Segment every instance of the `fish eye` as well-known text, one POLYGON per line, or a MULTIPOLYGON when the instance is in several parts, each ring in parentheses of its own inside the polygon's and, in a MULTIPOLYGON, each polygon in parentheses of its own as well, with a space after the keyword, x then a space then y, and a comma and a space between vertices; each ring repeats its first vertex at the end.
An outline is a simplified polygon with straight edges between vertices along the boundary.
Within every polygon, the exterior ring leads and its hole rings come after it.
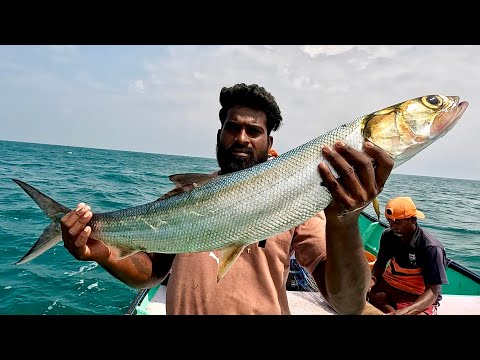
POLYGON ((443 104, 443 100, 440 96, 436 95, 428 95, 430 96, 425 96, 421 98, 423 104, 429 108, 434 109, 436 109, 442 106, 443 104))

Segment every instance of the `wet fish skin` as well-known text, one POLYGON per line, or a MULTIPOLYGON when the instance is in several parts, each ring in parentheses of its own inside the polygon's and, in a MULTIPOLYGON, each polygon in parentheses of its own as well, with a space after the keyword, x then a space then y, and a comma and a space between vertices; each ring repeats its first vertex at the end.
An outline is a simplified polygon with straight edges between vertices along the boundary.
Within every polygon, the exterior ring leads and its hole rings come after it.
MULTIPOLYGON (((393 159, 396 167, 409 159, 444 135, 454 127, 468 106, 468 102, 460 102, 458 96, 429 95, 405 101, 361 117, 334 129, 273 159, 243 170, 215 177, 198 174, 195 179, 190 176, 188 182, 176 184, 187 191, 173 191, 153 202, 120 210, 94 214, 88 225, 92 228, 91 237, 119 250, 121 257, 129 256, 139 251, 165 253, 185 253, 221 250, 217 281, 223 277, 247 245, 273 236, 300 224, 328 206, 332 199, 330 193, 321 183, 317 167, 321 161, 325 161, 322 155, 323 145, 331 146, 339 140, 362 152, 364 141, 370 141, 384 149, 393 159)), ((60 220, 70 210, 21 180, 13 179, 38 205, 52 221, 34 245, 16 264, 22 264, 32 260, 61 241, 60 220)))

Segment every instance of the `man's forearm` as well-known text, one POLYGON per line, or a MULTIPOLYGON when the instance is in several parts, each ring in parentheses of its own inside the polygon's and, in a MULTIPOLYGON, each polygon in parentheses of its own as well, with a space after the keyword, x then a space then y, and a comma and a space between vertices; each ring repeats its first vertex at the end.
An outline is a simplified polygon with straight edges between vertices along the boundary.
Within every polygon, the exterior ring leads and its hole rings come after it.
POLYGON ((426 287, 425 291, 409 306, 407 307, 408 311, 406 314, 410 314, 412 315, 419 314, 433 304, 437 298, 438 294, 438 288, 437 290, 438 285, 431 287, 426 287))
POLYGON ((134 288, 150 288, 160 283, 167 276, 170 269, 173 258, 171 255, 155 254, 151 255, 141 252, 140 252, 118 261, 116 254, 112 254, 107 261, 99 264, 108 272, 113 276, 127 285, 134 288), (164 259, 157 259, 163 255, 164 259), (156 258, 155 264, 151 261, 156 258))
POLYGON ((327 251, 327 256, 325 274, 325 287, 328 294, 329 300, 334 308, 342 314, 358 314, 362 312, 365 306, 366 300, 366 295, 371 279, 371 275, 358 227, 358 219, 349 219, 345 218, 339 221, 331 221, 327 220, 326 225, 327 251))

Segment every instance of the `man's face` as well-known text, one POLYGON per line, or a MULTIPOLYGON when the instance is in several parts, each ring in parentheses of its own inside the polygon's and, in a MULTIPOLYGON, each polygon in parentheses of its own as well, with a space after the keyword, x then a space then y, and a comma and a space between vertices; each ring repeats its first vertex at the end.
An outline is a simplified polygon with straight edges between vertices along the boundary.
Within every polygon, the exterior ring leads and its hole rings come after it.
POLYGON ((267 122, 265 112, 241 106, 235 106, 228 110, 226 120, 222 127, 217 134, 217 159, 222 174, 244 169, 268 160, 268 152, 273 142, 273 138, 267 134, 267 122))
POLYGON ((389 223, 389 226, 393 233, 397 236, 401 238, 409 241, 414 232, 416 228, 416 222, 415 218, 408 218, 406 219, 398 219, 394 221, 390 219, 387 219, 389 223))

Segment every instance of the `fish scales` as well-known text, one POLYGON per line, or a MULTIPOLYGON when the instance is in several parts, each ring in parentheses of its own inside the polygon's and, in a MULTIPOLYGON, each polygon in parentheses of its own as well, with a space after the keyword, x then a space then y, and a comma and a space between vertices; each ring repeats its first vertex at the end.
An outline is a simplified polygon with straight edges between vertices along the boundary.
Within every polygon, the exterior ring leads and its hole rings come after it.
POLYGON ((169 253, 207 251, 220 249, 232 243, 247 244, 278 234, 295 226, 325 208, 331 200, 330 193, 320 183, 317 165, 323 158, 321 151, 323 145, 332 145, 338 140, 345 140, 359 150, 363 141, 349 141, 349 135, 356 129, 360 136, 359 120, 347 126, 329 132, 277 158, 241 172, 234 173, 229 177, 221 177, 204 186, 168 199, 124 210, 94 215, 91 222, 93 238, 100 239, 108 244, 118 244, 130 247, 141 247, 144 251, 169 253), (232 218, 238 219, 232 223, 232 218))

